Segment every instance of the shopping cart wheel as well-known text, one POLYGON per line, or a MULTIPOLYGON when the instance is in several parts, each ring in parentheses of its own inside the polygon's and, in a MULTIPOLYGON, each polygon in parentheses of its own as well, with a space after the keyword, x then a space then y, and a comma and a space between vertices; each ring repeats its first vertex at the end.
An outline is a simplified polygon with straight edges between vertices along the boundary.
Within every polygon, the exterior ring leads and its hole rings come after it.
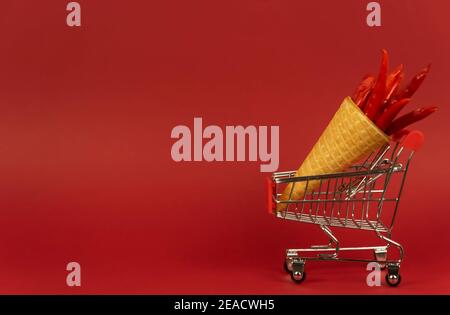
POLYGON ((400 274, 394 275, 396 274, 386 274, 386 281, 388 285, 394 287, 399 285, 401 281, 401 277, 400 274))
POLYGON ((293 259, 292 262, 292 268, 291 277, 293 281, 297 283, 301 283, 305 279, 306 275, 305 268, 305 264, 304 260, 300 259, 293 259))
POLYGON ((400 264, 396 263, 390 263, 392 264, 387 264, 387 267, 388 271, 385 278, 388 285, 394 287, 399 285, 401 281, 401 277, 399 273, 400 264))
POLYGON ((291 277, 293 281, 299 284, 300 283, 304 281, 306 277, 306 273, 305 271, 301 272, 297 271, 293 271, 291 274, 291 277))

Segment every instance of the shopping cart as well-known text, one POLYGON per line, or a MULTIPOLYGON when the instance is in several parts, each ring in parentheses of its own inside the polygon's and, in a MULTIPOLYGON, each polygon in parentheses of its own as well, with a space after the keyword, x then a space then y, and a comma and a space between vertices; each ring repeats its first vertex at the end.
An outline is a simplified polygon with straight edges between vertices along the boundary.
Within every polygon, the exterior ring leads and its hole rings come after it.
POLYGON ((325 245, 312 246, 306 249, 287 249, 284 264, 285 270, 290 273, 293 280, 299 284, 306 278, 305 263, 310 260, 331 261, 376 262, 383 269, 387 267, 386 282, 391 286, 397 286, 401 280, 399 271, 404 253, 402 245, 392 239, 392 232, 398 209, 401 194, 410 162, 415 152, 419 149, 423 142, 423 134, 417 131, 412 131, 401 141, 394 141, 369 156, 363 163, 353 166, 344 172, 323 175, 295 177, 296 171, 280 172, 274 173, 267 183, 268 199, 268 210, 281 219, 315 224, 319 226, 329 239, 329 243, 325 245), (383 246, 348 247, 341 247, 339 241, 333 233, 331 227, 373 231, 383 242, 383 246), (281 200, 281 194, 288 183, 300 183, 306 187, 306 192, 301 200, 281 200), (391 258, 391 248, 396 249, 397 254, 395 258, 391 258), (281 203, 286 204, 281 207, 282 211, 276 211, 277 205, 281 203), (371 255, 362 259, 362 251, 371 255), (308 190, 308 184, 317 188, 311 191, 308 190), (360 257, 352 257, 356 251, 360 257))

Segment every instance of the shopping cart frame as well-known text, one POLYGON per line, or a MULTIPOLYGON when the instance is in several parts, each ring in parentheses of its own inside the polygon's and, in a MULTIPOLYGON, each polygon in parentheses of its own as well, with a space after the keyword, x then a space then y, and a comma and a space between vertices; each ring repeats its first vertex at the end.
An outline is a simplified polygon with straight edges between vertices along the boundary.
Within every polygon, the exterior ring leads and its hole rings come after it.
POLYGON ((386 282, 391 286, 397 286, 401 282, 400 266, 404 256, 404 249, 402 245, 392 239, 392 232, 397 214, 400 200, 409 166, 415 152, 419 150, 423 143, 424 137, 420 131, 412 131, 401 139, 396 139, 370 155, 360 164, 350 167, 347 171, 329 174, 305 176, 296 176, 296 171, 276 172, 267 180, 267 204, 269 212, 275 215, 279 219, 319 225, 329 240, 328 244, 311 246, 310 248, 291 248, 286 250, 284 268, 295 282, 300 283, 306 278, 305 265, 306 261, 325 261, 378 263, 381 269, 387 269, 386 282), (332 231, 333 227, 372 231, 385 243, 380 246, 341 247, 338 239, 332 231), (280 199, 282 190, 288 183, 292 183, 291 195, 295 184, 301 182, 306 183, 304 196, 299 201, 289 198, 285 200, 280 199), (361 252, 362 251, 373 251, 373 259, 357 257, 341 257, 343 253, 361 252), (398 254, 394 260, 387 256, 389 248, 395 248, 398 254), (388 190, 395 180, 398 185, 392 191, 388 190), (277 211, 279 204, 283 205, 282 210, 277 211), (308 190, 310 183, 315 189, 308 190))

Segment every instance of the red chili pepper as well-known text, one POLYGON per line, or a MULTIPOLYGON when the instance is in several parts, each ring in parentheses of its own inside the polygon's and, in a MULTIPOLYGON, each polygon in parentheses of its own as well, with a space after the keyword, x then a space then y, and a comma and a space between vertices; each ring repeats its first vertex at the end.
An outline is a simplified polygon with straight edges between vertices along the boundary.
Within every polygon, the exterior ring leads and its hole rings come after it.
POLYGON ((409 125, 425 118, 437 110, 437 107, 433 106, 429 107, 419 108, 398 118, 394 120, 386 130, 386 134, 390 135, 393 134, 409 125))
POLYGON ((404 75, 403 72, 403 64, 400 64, 395 70, 388 75, 386 83, 386 96, 385 100, 388 101, 390 100, 397 90, 402 80, 404 75))
POLYGON ((382 51, 382 58, 379 75, 378 76, 377 81, 369 98, 367 104, 364 109, 366 116, 373 121, 377 114, 384 100, 386 93, 386 84, 388 65, 388 53, 384 48, 382 51))
POLYGON ((385 130, 391 123, 393 120, 404 107, 405 106, 409 103, 410 99, 406 99, 396 100, 389 104, 389 105, 381 116, 376 120, 376 124, 381 130, 385 130))
POLYGON ((393 96, 397 91, 399 87, 404 75, 403 72, 403 66, 401 63, 395 70, 388 75, 386 85, 386 96, 376 115, 373 120, 377 121, 380 116, 384 113, 386 109, 390 104, 391 100, 393 96))
POLYGON ((404 65, 403 64, 399 64, 389 75, 387 81, 387 83, 391 83, 389 82, 391 81, 401 73, 403 72, 404 65))
POLYGON ((422 69, 411 81, 405 89, 400 92, 397 96, 397 99, 407 98, 411 98, 412 96, 417 90, 418 89, 425 79, 430 70, 431 66, 431 64, 429 64, 429 65, 422 69))
POLYGON ((365 101, 373 86, 375 82, 375 78, 371 75, 366 75, 368 76, 365 76, 356 90, 352 98, 356 105, 357 105, 361 108, 363 108, 365 104, 365 101))
POLYGON ((375 84, 375 77, 370 87, 366 88, 368 89, 364 91, 361 97, 361 99, 358 105, 363 112, 367 103, 368 99, 370 96, 373 90, 373 88, 375 84))

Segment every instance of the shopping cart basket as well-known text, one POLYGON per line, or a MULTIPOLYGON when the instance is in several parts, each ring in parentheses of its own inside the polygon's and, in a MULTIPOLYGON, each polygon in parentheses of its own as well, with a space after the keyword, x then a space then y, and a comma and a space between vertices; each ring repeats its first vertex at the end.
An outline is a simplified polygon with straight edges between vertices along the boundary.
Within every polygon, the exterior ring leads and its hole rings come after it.
POLYGON ((287 249, 284 264, 285 270, 291 273, 291 278, 298 283, 302 282, 305 278, 305 263, 309 260, 332 261, 377 262, 383 269, 387 267, 386 281, 391 287, 399 284, 401 280, 399 271, 404 253, 402 245, 392 239, 392 232, 398 209, 401 194, 410 162, 414 154, 420 147, 423 141, 423 134, 417 131, 412 131, 400 142, 394 141, 372 154, 361 164, 353 166, 345 172, 321 175, 296 177, 296 171, 280 172, 275 173, 268 180, 268 210, 281 219, 315 224, 319 226, 329 239, 328 245, 312 246, 306 249, 287 249), (373 231, 383 242, 383 246, 341 247, 339 241, 333 233, 331 227, 373 231), (304 196, 299 200, 288 199, 281 200, 281 194, 288 183, 300 183, 306 186, 304 196), (371 251, 373 256, 363 259, 361 251, 371 251), (276 211, 277 206, 281 203, 285 204, 282 211, 276 211), (396 249, 397 255, 391 259, 391 248, 396 249), (309 191, 307 186, 311 183, 317 189, 309 191), (356 252, 360 257, 352 257, 356 252))

